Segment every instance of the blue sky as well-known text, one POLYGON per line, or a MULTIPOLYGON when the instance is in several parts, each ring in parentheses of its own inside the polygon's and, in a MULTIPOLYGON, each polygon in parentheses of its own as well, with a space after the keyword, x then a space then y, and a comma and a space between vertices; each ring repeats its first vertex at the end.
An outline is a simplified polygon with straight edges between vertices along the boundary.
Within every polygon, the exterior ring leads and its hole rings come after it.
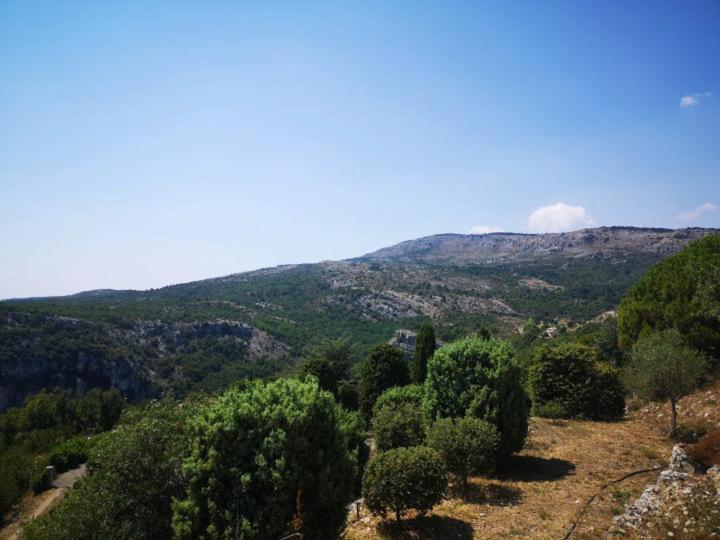
POLYGON ((272 265, 356 256, 403 240, 443 232, 564 230, 593 225, 720 226, 720 4, 716 1, 414 2, 82 2, 6 0, 0 3, 0 298, 67 293, 96 288, 149 288, 272 265))

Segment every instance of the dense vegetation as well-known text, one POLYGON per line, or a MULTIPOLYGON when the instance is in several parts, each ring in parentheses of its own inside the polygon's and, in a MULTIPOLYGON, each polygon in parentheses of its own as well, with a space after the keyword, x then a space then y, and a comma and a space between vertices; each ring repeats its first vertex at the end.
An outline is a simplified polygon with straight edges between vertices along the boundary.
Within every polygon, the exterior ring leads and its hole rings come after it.
POLYGON ((693 243, 684 250, 654 266, 631 289, 618 308, 618 334, 621 345, 630 349, 644 331, 661 331, 671 327, 680 331, 690 346, 703 352, 715 359, 720 358, 720 235, 709 235, 693 243))
POLYGON ((610 419, 622 416, 625 408, 624 394, 619 371, 608 364, 599 360, 597 350, 586 345, 578 343, 561 343, 537 346, 535 358, 529 373, 529 388, 533 403, 533 412, 539 416, 560 417, 572 417, 594 419, 610 419))
POLYGON ((397 328, 416 328, 425 317, 421 309, 395 306, 393 298, 382 297, 385 291, 442 304, 434 325, 438 338, 448 342, 472 334, 486 326, 495 336, 508 337, 524 319, 584 321, 616 306, 622 295, 659 256, 629 251, 618 255, 581 258, 551 257, 512 263, 462 264, 428 264, 421 261, 367 262, 360 259, 348 262, 283 267, 145 291, 96 291, 65 297, 0 302, 0 377, 10 389, 8 404, 0 401, 0 409, 22 403, 23 398, 45 387, 73 388, 78 377, 88 387, 110 388, 112 363, 133 376, 130 384, 118 386, 130 402, 167 394, 182 397, 196 391, 221 392, 229 382, 249 377, 267 377, 283 372, 310 344, 342 338, 351 341, 363 357, 373 345, 388 340, 397 328), (290 349, 259 350, 228 335, 193 335, 192 329, 219 321, 249 324, 290 349), (542 279, 553 287, 527 287, 522 280, 542 279), (52 368, 29 370, 30 365, 52 368), (82 364, 83 357, 92 361, 82 364))
MULTIPOLYGON (((344 527, 348 503, 362 493, 368 510, 381 515, 392 513, 399 522, 404 510, 429 511, 441 501, 449 480, 466 484, 469 476, 490 474, 512 453, 521 449, 527 436, 530 399, 536 415, 612 419, 623 416, 625 387, 644 398, 674 402, 693 388, 705 373, 706 353, 712 354, 718 296, 717 267, 699 262, 716 255, 716 239, 704 239, 668 265, 652 270, 622 303, 620 332, 611 316, 573 325, 613 306, 637 268, 606 260, 571 260, 561 270, 549 262, 436 267, 418 263, 416 271, 449 279, 480 277, 490 288, 462 289, 464 297, 480 301, 501 297, 532 317, 507 340, 507 321, 486 313, 444 313, 436 322, 414 318, 374 319, 358 308, 367 291, 344 282, 344 269, 308 265, 144 292, 118 292, 0 305, 0 387, 22 364, 51 366, 53 387, 75 386, 80 364, 84 383, 96 388, 79 397, 62 390, 37 392, 48 373, 30 371, 11 400, 24 393, 35 394, 0 416, 0 510, 6 510, 29 489, 43 490, 45 465, 65 470, 87 461, 88 474, 56 509, 24 529, 30 539, 61 538, 280 537, 297 531, 311 538, 335 538, 344 527), (385 342, 394 328, 404 323, 420 329, 413 358, 385 342), (121 380, 132 380, 124 395, 136 400, 164 393, 166 400, 127 407, 118 390, 101 390, 121 380), (238 321, 269 331, 295 348, 290 351, 268 335, 251 344, 258 331, 238 321), (518 281, 531 276, 555 284, 538 288, 517 287, 518 281), (367 436, 374 436, 378 453, 370 463, 367 436), (685 287, 677 277, 691 265, 694 274, 685 287), (343 305, 325 300, 339 290, 347 296, 343 305), (647 299, 647 288, 660 288, 665 295, 647 299), (617 340, 639 328, 622 350, 617 340), (435 351, 435 331, 447 344, 435 351), (682 302, 689 302, 688 317, 680 313, 682 302)), ((404 271, 387 264, 354 262, 348 267, 410 295, 457 295, 457 290, 427 279, 420 283, 404 279, 404 271)))
POLYGON ((10 409, 0 415, 0 515, 4 514, 29 489, 40 490, 46 487, 47 480, 45 466, 54 464, 60 472, 85 461, 92 445, 87 436, 110 429, 120 416, 124 403, 116 390, 103 391, 95 388, 79 398, 72 398, 68 392, 41 392, 27 399, 23 407, 10 409), (81 433, 82 437, 70 438, 81 433))
POLYGON ((429 419, 449 417, 475 416, 492 424, 499 431, 498 457, 502 459, 521 449, 527 436, 530 402, 521 383, 521 374, 510 346, 507 342, 494 339, 465 338, 439 349, 429 361, 423 404, 424 410, 429 419))
POLYGON ((24 535, 31 540, 66 538, 82 539, 101 538, 129 539, 134 538, 171 538, 172 505, 173 499, 184 496, 187 483, 181 469, 182 462, 187 458, 189 447, 188 422, 194 415, 199 405, 187 402, 181 405, 173 403, 155 403, 128 412, 117 430, 103 435, 93 448, 88 463, 88 476, 78 484, 55 510, 24 528, 24 535))

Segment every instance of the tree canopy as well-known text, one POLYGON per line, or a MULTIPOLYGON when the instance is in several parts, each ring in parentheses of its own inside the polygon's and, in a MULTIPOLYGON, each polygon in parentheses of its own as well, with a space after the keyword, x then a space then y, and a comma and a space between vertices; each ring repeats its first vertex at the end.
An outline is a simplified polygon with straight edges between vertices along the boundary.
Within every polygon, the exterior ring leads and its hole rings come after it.
POLYGON ((695 241, 682 251, 656 264, 634 285, 618 307, 618 339, 623 347, 630 350, 645 329, 660 331, 670 328, 677 328, 692 347, 701 351, 716 359, 720 357, 720 235, 714 234, 695 241))
POLYGON ((273 382, 256 381, 247 384, 245 388, 229 390, 204 410, 193 422, 193 451, 183 467, 189 483, 186 496, 175 505, 174 529, 176 536, 186 538, 213 538, 229 536, 247 538, 278 538, 294 532, 303 532, 307 538, 335 538, 344 525, 349 502, 353 499, 357 470, 357 452, 350 448, 347 434, 348 424, 331 394, 321 389, 314 378, 305 380, 283 379, 273 382))

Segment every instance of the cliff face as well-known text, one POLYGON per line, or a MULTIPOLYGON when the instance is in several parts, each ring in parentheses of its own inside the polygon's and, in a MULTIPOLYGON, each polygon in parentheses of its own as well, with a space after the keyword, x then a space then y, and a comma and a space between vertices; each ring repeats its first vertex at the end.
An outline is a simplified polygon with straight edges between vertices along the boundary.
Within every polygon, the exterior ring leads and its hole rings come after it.
POLYGON ((56 388, 69 389, 79 395, 92 388, 117 388, 129 401, 134 402, 155 397, 157 390, 146 370, 142 368, 138 362, 129 358, 119 358, 113 359, 82 352, 76 356, 74 360, 52 356, 35 356, 19 358, 11 364, 4 365, 2 370, 3 376, 0 385, 0 412, 9 407, 21 405, 27 396, 37 393, 44 388, 50 390, 56 388))
POLYGON ((217 320, 194 322, 163 323, 156 321, 139 321, 127 329, 69 317, 35 316, 24 313, 10 313, 0 324, 0 411, 22 404, 26 397, 44 389, 65 389, 79 395, 92 388, 117 388, 127 400, 134 402, 158 396, 170 387, 172 383, 192 376, 200 379, 207 371, 219 371, 222 366, 216 359, 215 347, 219 347, 229 363, 240 363, 255 359, 286 354, 286 347, 253 327, 237 321, 217 320), (193 370, 190 376, 185 370, 193 370))

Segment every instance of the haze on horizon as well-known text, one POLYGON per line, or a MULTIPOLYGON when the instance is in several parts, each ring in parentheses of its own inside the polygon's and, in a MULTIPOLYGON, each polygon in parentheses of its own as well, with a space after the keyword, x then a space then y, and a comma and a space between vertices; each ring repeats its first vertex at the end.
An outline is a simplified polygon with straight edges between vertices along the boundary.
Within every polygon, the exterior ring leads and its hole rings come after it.
POLYGON ((401 2, 348 5, 254 2, 173 3, 132 1, 111 3, 35 2, 8 0, 0 4, 0 279, 0 298, 67 294, 96 288, 144 289, 281 264, 350 258, 408 239, 444 232, 554 232, 607 224, 664 227, 720 227, 720 4, 714 1, 637 3, 571 2, 530 3, 401 2))

